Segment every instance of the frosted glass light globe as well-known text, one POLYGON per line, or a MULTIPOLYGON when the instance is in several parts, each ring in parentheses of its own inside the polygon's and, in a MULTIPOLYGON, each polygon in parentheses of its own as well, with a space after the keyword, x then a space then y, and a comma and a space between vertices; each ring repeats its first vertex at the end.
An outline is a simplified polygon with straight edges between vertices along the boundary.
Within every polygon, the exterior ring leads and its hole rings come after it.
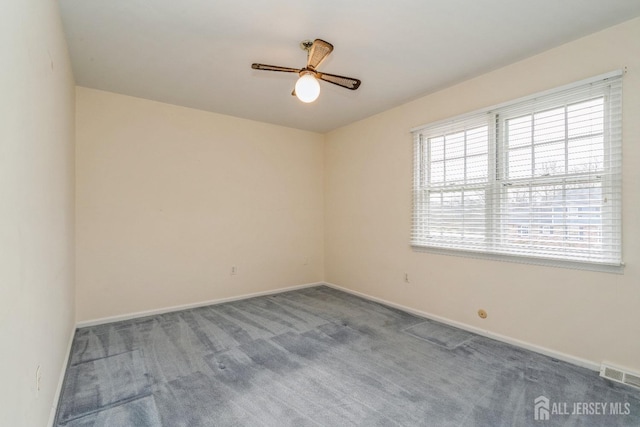
POLYGON ((299 78, 295 85, 295 91, 296 95, 302 102, 309 103, 314 101, 318 98, 320 91, 320 85, 317 79, 311 74, 305 74, 299 78))

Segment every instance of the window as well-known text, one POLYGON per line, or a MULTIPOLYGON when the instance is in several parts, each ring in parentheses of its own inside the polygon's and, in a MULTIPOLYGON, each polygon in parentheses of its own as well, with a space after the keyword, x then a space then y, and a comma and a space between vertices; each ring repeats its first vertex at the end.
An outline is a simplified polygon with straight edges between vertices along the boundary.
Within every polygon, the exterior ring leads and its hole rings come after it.
POLYGON ((412 246, 429 250, 467 252, 501 258, 591 268, 595 266, 621 266, 621 72, 607 75, 474 113, 414 129, 414 193, 412 246))

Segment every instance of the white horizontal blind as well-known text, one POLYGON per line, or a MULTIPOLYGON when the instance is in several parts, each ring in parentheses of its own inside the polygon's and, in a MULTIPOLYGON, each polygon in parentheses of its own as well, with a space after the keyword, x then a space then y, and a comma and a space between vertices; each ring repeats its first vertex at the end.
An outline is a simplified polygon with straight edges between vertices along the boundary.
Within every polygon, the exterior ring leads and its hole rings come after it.
POLYGON ((470 115, 456 118, 414 131, 414 199, 411 241, 412 246, 612 265, 621 264, 621 77, 608 77, 470 115))
POLYGON ((491 149, 490 136, 489 113, 479 114, 448 122, 414 133, 415 149, 414 202, 412 244, 418 246, 431 246, 445 248, 487 250, 486 238, 488 231, 485 210, 486 198, 490 191, 491 181, 489 173, 489 166, 494 156, 491 149))

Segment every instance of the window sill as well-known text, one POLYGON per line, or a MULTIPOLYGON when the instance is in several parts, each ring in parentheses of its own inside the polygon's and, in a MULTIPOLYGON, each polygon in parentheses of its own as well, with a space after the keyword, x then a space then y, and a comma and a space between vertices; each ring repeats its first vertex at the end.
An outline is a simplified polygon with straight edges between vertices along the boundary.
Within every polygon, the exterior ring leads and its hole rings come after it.
POLYGON ((411 245, 412 249, 416 252, 432 253, 442 255, 463 257, 524 264, 545 266, 549 267, 564 268, 600 272, 618 274, 624 274, 624 263, 617 265, 601 264, 542 258, 499 254, 460 250, 415 245, 411 245))

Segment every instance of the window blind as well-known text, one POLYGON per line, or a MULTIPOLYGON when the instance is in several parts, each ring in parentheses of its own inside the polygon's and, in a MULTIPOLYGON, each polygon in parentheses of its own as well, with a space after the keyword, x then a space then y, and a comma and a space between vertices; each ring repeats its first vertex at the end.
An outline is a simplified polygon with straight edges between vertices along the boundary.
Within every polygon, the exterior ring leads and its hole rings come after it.
POLYGON ((621 114, 622 82, 621 73, 616 73, 429 125, 414 130, 414 164, 412 246, 419 247, 596 264, 621 265, 621 114))

